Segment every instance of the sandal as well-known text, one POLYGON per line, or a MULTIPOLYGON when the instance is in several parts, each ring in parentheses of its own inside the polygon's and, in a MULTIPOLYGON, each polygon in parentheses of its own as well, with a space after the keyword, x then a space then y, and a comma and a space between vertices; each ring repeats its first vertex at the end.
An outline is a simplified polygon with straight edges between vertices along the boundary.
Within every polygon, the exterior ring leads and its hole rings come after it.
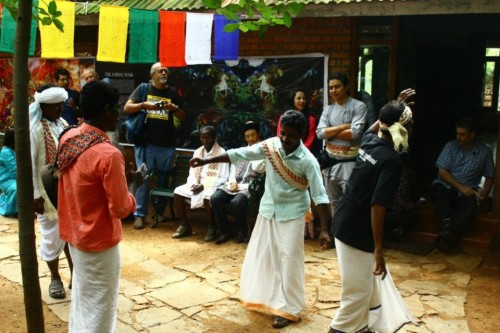
POLYGON ((292 322, 288 319, 284 318, 280 316, 275 316, 274 319, 273 324, 273 328, 283 328, 289 325, 292 322))
POLYGON ((61 280, 52 280, 49 286, 49 296, 56 299, 62 299, 66 297, 66 293, 61 280))

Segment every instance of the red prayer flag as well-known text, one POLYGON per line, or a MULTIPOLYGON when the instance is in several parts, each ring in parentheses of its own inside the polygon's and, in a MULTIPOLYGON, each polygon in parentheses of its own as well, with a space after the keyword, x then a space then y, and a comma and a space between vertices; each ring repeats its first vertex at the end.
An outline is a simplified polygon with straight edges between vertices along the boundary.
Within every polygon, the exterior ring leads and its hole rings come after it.
POLYGON ((159 58, 162 66, 171 67, 182 67, 187 65, 185 61, 185 34, 186 12, 180 12, 160 11, 160 31, 159 54, 159 58))

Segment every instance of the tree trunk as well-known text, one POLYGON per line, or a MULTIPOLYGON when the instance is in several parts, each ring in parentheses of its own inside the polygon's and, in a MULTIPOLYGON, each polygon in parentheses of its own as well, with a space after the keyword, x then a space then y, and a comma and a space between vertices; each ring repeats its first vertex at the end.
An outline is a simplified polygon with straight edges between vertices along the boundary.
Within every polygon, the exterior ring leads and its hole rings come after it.
POLYGON ((18 18, 15 41, 14 66, 13 70, 14 76, 14 104, 15 108, 14 117, 16 144, 17 172, 17 198, 19 215, 19 246, 24 294, 25 310, 27 325, 27 331, 31 333, 44 333, 44 322, 38 271, 38 267, 35 238, 32 169, 30 146, 28 104, 28 86, 29 80, 28 61, 32 12, 32 0, 19 0, 18 5, 18 18))

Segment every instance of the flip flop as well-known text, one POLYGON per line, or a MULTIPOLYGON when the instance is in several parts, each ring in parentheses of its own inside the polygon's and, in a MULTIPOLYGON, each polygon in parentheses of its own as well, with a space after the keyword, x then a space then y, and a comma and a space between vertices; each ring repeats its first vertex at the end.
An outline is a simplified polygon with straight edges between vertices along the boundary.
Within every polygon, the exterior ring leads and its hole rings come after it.
POLYGON ((52 280, 49 286, 49 296, 56 299, 62 299, 66 297, 66 293, 61 280, 52 280))
POLYGON ((280 316, 276 316, 274 317, 273 326, 275 328, 283 328, 289 325, 292 322, 288 319, 284 318, 280 316))

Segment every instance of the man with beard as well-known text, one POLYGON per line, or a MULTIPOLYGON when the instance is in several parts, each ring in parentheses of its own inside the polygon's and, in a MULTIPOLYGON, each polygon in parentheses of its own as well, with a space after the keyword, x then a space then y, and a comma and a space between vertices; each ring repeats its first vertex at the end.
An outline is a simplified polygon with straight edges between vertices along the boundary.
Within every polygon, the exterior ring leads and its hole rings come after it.
MULTIPOLYGON (((124 107, 124 114, 132 114, 144 110, 147 114, 144 126, 144 139, 140 142, 136 141, 134 150, 135 154, 136 165, 140 167, 144 162, 150 175, 156 170, 166 173, 172 166, 175 155, 176 137, 175 124, 184 120, 185 116, 181 109, 183 105, 182 100, 174 87, 169 86, 167 82, 169 70, 158 62, 152 65, 150 73, 151 77, 151 83, 146 84, 144 97, 141 93, 144 87, 138 86, 131 94, 124 107)), ((137 206, 134 216, 134 229, 144 229, 144 223, 147 216, 149 197, 149 176, 142 186, 138 188, 135 194, 137 206)), ((159 198, 160 202, 156 207, 160 216, 159 223, 166 219, 162 216, 166 203, 165 198, 159 198)), ((157 184, 159 188, 166 184, 157 184)))

